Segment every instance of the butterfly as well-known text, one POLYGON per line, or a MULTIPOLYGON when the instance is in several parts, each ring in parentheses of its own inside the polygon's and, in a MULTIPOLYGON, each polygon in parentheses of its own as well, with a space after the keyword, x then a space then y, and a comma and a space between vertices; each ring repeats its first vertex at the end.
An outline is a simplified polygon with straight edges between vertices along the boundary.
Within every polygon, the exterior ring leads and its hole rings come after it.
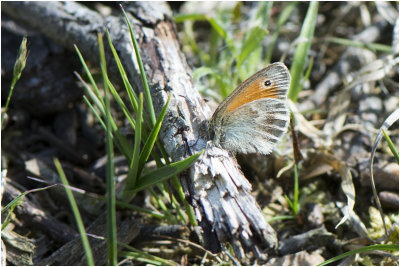
POLYGON ((287 96, 291 79, 290 74, 287 68, 283 63, 277 62, 270 65, 254 74, 237 87, 217 108, 208 124, 208 134, 213 144, 221 147, 229 151, 242 153, 244 154, 251 153, 270 154, 275 146, 281 139, 287 130, 289 119, 289 111, 287 105, 287 96))

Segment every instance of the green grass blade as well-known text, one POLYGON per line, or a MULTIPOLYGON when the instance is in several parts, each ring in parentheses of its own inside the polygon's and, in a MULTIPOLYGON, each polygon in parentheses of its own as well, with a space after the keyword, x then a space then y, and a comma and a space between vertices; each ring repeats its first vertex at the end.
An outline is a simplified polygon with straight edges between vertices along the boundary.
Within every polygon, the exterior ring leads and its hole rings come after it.
POLYGON ((17 206, 22 202, 22 198, 18 198, 17 196, 16 200, 17 199, 10 208, 10 209, 6 217, 2 223, 1 226, 1 230, 2 232, 11 221, 11 216, 16 206, 17 206))
POLYGON ((297 218, 297 216, 293 215, 283 215, 281 216, 275 216, 268 219, 267 220, 268 223, 276 221, 291 220, 296 220, 297 218))
POLYGON ((9 209, 13 209, 20 204, 24 196, 28 194, 28 191, 27 191, 25 192, 24 192, 19 195, 7 204, 6 206, 1 209, 1 213, 3 214, 4 213, 9 209))
POLYGON ((208 21, 212 27, 225 41, 227 45, 230 49, 236 58, 238 58, 238 54, 233 44, 234 43, 232 38, 230 38, 228 34, 225 30, 223 26, 216 20, 213 18, 207 18, 208 21))
MULTIPOLYGON (((184 222, 182 223, 186 224, 187 223, 187 219, 181 208, 181 205, 176 198, 174 194, 171 194, 169 188, 170 188, 169 184, 165 181, 161 183, 157 183, 155 186, 159 189, 161 193, 164 197, 166 199, 170 202, 172 206, 175 210, 176 215, 174 219, 176 221, 171 223, 175 224, 184 222), (177 220, 176 216, 177 217, 179 218, 177 220)), ((175 185, 173 181, 178 177, 174 175, 171 180, 173 185, 175 185)), ((181 188, 180 182, 178 185, 179 187, 177 188, 181 188)), ((183 197, 183 201, 185 200, 183 197)))
POLYGON ((180 23, 189 20, 198 21, 203 20, 207 20, 207 17, 203 14, 179 14, 174 16, 174 19, 176 23, 180 23))
POLYGON ((282 26, 287 20, 293 11, 295 7, 297 4, 297 2, 292 2, 288 3, 280 14, 276 28, 272 36, 272 40, 268 48, 265 62, 267 65, 271 63, 272 56, 273 52, 274 49, 280 33, 281 32, 280 30, 282 26))
MULTIPOLYGON (((113 138, 113 141, 115 141, 115 144, 120 152, 130 161, 131 157, 130 155, 131 147, 130 143, 127 141, 125 137, 120 134, 118 128, 115 123, 113 119, 111 117, 111 121, 112 129, 115 131, 116 139, 113 138)), ((84 86, 89 94, 89 97, 91 97, 91 100, 95 102, 95 104, 99 109, 103 116, 106 117, 106 113, 101 103, 103 102, 98 99, 96 95, 83 80, 78 73, 75 73, 78 78, 84 86)), ((86 96, 83 96, 84 100, 88 105, 102 126, 105 132, 107 128, 103 120, 100 116, 100 114, 99 114, 86 96)))
POLYGON ((210 61, 210 55, 201 50, 197 45, 195 37, 196 35, 193 28, 194 28, 194 21, 184 21, 183 30, 185 33, 187 40, 188 43, 194 53, 195 54, 199 55, 199 60, 200 58, 201 64, 199 65, 208 65, 210 61))
POLYGON ((398 165, 399 163, 399 154, 390 137, 389 137, 384 129, 382 129, 382 132, 385 138, 388 143, 390 149, 397 162, 398 165))
POLYGON ((195 54, 198 54, 201 62, 201 65, 209 65, 210 63, 210 54, 208 53, 203 52, 198 46, 195 39, 195 33, 193 29, 194 25, 194 22, 203 20, 207 20, 206 16, 202 14, 178 14, 174 16, 174 19, 176 23, 182 23, 183 21, 183 30, 185 33, 189 45, 195 54))
POLYGON ((165 215, 157 211, 151 210, 127 203, 123 201, 118 201, 117 199, 116 203, 118 206, 119 207, 129 209, 138 212, 148 214, 157 219, 164 219, 165 217, 165 215))
POLYGON ((106 130, 106 126, 105 124, 98 113, 95 109, 93 105, 90 103, 89 99, 85 96, 83 96, 83 98, 86 103, 89 107, 99 122, 103 128, 105 130, 106 130))
POLYGON ((28 193, 26 192, 24 192, 15 198, 3 208, 2 209, 1 213, 5 213, 9 208, 9 211, 6 217, 2 223, 1 228, 1 230, 4 230, 11 220, 11 215, 16 207, 21 204, 22 201, 24 196, 28 193))
POLYGON ((197 220, 194 213, 193 207, 186 201, 185 194, 182 187, 180 182, 177 176, 176 175, 172 177, 171 181, 179 197, 180 201, 184 203, 184 206, 185 210, 190 222, 193 226, 197 226, 197 220))
MULTIPOLYGON (((301 202, 299 200, 299 188, 298 169, 297 162, 294 162, 293 166, 294 174, 294 184, 293 201, 291 201, 289 197, 286 195, 284 196, 288 204, 289 205, 293 215, 296 216, 297 216, 300 210, 300 204, 301 202)), ((293 149, 293 153, 295 154, 295 152, 293 149)), ((293 117, 293 114, 290 115, 293 117)))
POLYGON ((139 176, 141 172, 152 151, 158 135, 160 129, 167 110, 168 105, 171 97, 171 95, 170 94, 166 103, 158 117, 156 123, 150 133, 143 148, 139 158, 138 174, 139 176))
POLYGON ((303 81, 302 82, 300 86, 299 93, 303 88, 305 83, 308 79, 311 73, 314 62, 314 57, 311 57, 305 74, 304 75, 303 81))
MULTIPOLYGON (((187 216, 185 216, 185 212, 184 211, 181 207, 181 205, 176 198, 175 195, 171 194, 170 193, 171 199, 171 203, 173 204, 173 208, 174 208, 178 218, 179 218, 178 222, 184 223, 182 224, 186 224, 188 223, 187 218, 187 216)), ((173 177, 175 177, 174 175, 173 177)))
POLYGON ((224 83, 221 77, 217 72, 217 71, 209 67, 201 67, 194 70, 193 75, 193 79, 196 81, 200 79, 205 76, 210 75, 215 78, 216 81, 220 88, 222 88, 224 83))
POLYGON ((149 87, 144 69, 142 60, 140 54, 140 50, 133 32, 133 29, 131 24, 124 9, 122 7, 122 10, 129 28, 131 38, 133 46, 135 51, 136 57, 139 67, 145 94, 146 102, 148 106, 149 111, 152 124, 153 125, 155 124, 156 120, 156 118, 149 87))
POLYGON ((339 260, 344 258, 355 254, 367 252, 377 250, 381 250, 385 251, 386 250, 393 251, 397 251, 399 250, 399 246, 398 244, 394 245, 380 244, 376 244, 370 246, 364 247, 346 252, 340 255, 323 262, 317 265, 318 266, 323 266, 339 260))
POLYGON ((104 109, 104 105, 102 100, 98 98, 98 96, 90 87, 82 78, 76 71, 75 74, 81 83, 83 85, 88 96, 94 104, 99 110, 102 115, 104 116, 105 113, 104 109))
POLYGON ((297 215, 299 212, 299 201, 298 203, 299 195, 299 188, 298 177, 298 173, 297 164, 294 164, 294 192, 293 211, 294 215, 297 215))
MULTIPOLYGON (((223 26, 219 23, 213 18, 207 18, 207 20, 215 31, 226 41, 228 41, 228 35, 223 26)), ((232 41, 229 42, 232 43, 232 41)))
POLYGON ((11 218, 10 216, 16 206, 18 206, 26 195, 30 193, 37 192, 49 189, 50 188, 56 186, 55 184, 48 186, 42 188, 32 189, 24 192, 19 195, 11 201, 4 207, 1 210, 1 214, 5 213, 9 208, 10 210, 7 215, 5 220, 3 222, 1 228, 1 230, 3 230, 11 220, 11 218))
POLYGON ((342 38, 334 37, 327 37, 326 40, 333 43, 338 44, 345 46, 350 46, 354 47, 365 48, 375 51, 375 52, 392 53, 392 49, 391 46, 386 45, 377 43, 366 43, 354 40, 342 38))
MULTIPOLYGON (((115 133, 116 139, 113 138, 118 149, 127 159, 130 159, 130 148, 131 146, 124 136, 121 135, 115 122, 111 116, 111 126, 115 133)), ((84 86, 91 99, 104 117, 106 117, 106 112, 104 107, 102 103, 104 103, 103 99, 99 99, 97 96, 83 80, 78 73, 75 73, 78 78, 84 86)), ((103 120, 90 102, 88 98, 84 95, 84 100, 88 105, 106 132, 107 128, 103 120)), ((107 85, 111 85, 113 89, 114 88, 111 84, 107 77, 107 85)), ((128 112, 130 111, 127 111, 124 113, 128 112)))
POLYGON ((193 79, 196 80, 197 80, 207 75, 212 75, 216 77, 219 76, 213 69, 209 67, 203 67, 205 66, 201 67, 200 67, 195 70, 194 69, 193 75, 193 79))
MULTIPOLYGON (((229 54, 227 53, 232 54, 228 48, 227 50, 227 46, 225 46, 221 49, 221 42, 222 44, 224 40, 223 38, 216 30, 212 29, 211 34, 209 38, 210 39, 209 43, 209 47, 207 52, 208 56, 206 59, 208 59, 206 62, 208 66, 213 67, 217 67, 222 65, 222 68, 227 68, 228 63, 227 60, 220 60, 227 58, 223 55, 229 54)), ((232 58, 232 61, 234 61, 234 58, 232 58)), ((224 73, 225 75, 228 73, 224 73)))
POLYGON ((267 28, 268 26, 269 21, 271 17, 271 11, 273 7, 273 1, 260 1, 259 4, 259 9, 256 16, 256 19, 261 19, 261 23, 262 27, 267 28))
POLYGON ((100 55, 101 63, 101 69, 103 78, 104 88, 105 110, 106 114, 105 118, 106 124, 106 150, 107 154, 106 177, 106 192, 107 200, 106 198, 107 216, 107 238, 108 256, 108 260, 110 265, 117 265, 117 247, 116 224, 116 207, 114 172, 114 157, 112 135, 112 129, 110 104, 108 82, 107 84, 108 77, 107 73, 105 55, 103 42, 102 35, 98 34, 99 51, 100 55))
POLYGON ((233 76, 232 83, 237 85, 239 76, 242 81, 246 79, 250 75, 257 71, 262 57, 262 42, 268 31, 258 26, 253 26, 245 36, 244 40, 241 46, 241 50, 238 56, 236 64, 236 70, 233 76))
POLYGON ((164 212, 166 214, 166 218, 169 224, 180 224, 178 223, 184 224, 187 222, 183 220, 181 222, 179 219, 180 215, 179 213, 180 209, 176 207, 176 200, 173 195, 169 192, 169 188, 166 182, 167 181, 163 181, 154 185, 154 187, 158 189, 159 193, 156 193, 153 187, 149 187, 148 191, 151 191, 154 198, 158 198, 159 199, 161 203, 158 202, 160 207, 164 212), (168 207, 163 203, 167 203, 169 202, 171 206, 175 209, 175 215, 171 212, 169 207, 168 207))
POLYGON ((141 140, 142 123, 143 101, 143 94, 141 93, 139 97, 139 104, 138 111, 136 115, 136 120, 135 139, 132 157, 131 159, 130 166, 126 180, 126 184, 123 191, 123 198, 127 200, 134 195, 130 193, 134 189, 137 182, 138 172, 139 160, 141 140))
MULTIPOLYGON (((136 114, 136 126, 137 124, 135 131, 135 139, 133 151, 133 156, 130 164, 130 168, 135 170, 136 175, 137 177, 138 171, 139 157, 140 153, 140 149, 142 129, 142 124, 143 118, 142 120, 143 108, 143 94, 141 93, 139 97, 139 104, 138 111, 136 114)), ((133 185, 134 187, 134 182, 133 185)))
POLYGON ((134 130, 136 125, 135 121, 130 112, 121 98, 115 88, 109 80, 107 78, 107 84, 110 91, 119 106, 123 112, 125 116, 131 125, 134 130))
POLYGON ((3 124, 4 120, 11 98, 14 89, 17 82, 20 78, 23 71, 26 65, 27 55, 27 38, 23 37, 22 41, 19 48, 16 61, 14 65, 12 82, 11 83, 10 89, 2 115, 1 120, 1 126, 0 124, 1 129, 3 128, 3 124))
POLYGON ((138 261, 146 263, 153 265, 170 266, 176 266, 179 264, 173 261, 164 259, 160 257, 155 256, 139 250, 133 247, 121 242, 117 243, 122 247, 131 251, 121 251, 121 256, 128 258, 130 258, 136 261, 138 261))
MULTIPOLYGON (((105 104, 100 92, 92 76, 90 71, 87 66, 78 48, 75 46, 77 52, 83 66, 90 80, 94 90, 92 90, 86 82, 82 79, 78 73, 75 73, 78 78, 84 86, 90 98, 94 103, 99 110, 103 117, 106 117, 105 104)), ((127 141, 125 137, 120 134, 117 126, 115 122, 110 116, 112 129, 113 129, 117 138, 113 139, 117 147, 126 158, 130 160, 130 149, 131 145, 127 141)), ((105 124, 98 113, 95 111, 94 107, 84 95, 84 98, 86 102, 92 110, 95 115, 105 130, 106 130, 105 124)), ((107 82, 108 86, 111 83, 107 82)), ((109 81, 108 78, 105 80, 109 81)))
MULTIPOLYGON (((237 76, 243 81, 251 75, 259 70, 263 56, 263 47, 262 42, 264 38, 268 33, 268 24, 270 20, 271 16, 271 12, 273 5, 273 1, 260 1, 258 4, 257 13, 250 13, 247 29, 244 29, 245 34, 241 45, 241 49, 238 60, 236 62, 236 72, 239 72, 235 76, 233 80, 234 83, 237 83, 237 76)), ((234 20, 239 22, 242 18, 240 12, 238 12, 237 16, 235 16, 234 20)), ((237 4, 236 7, 240 7, 237 4)))
MULTIPOLYGON (((94 103, 94 104, 99 110, 103 117, 107 117, 106 116, 105 106, 103 98, 99 97, 101 95, 93 79, 92 84, 94 90, 91 89, 87 83, 83 80, 79 74, 75 72, 77 77, 84 86, 90 98, 94 103)), ((116 139, 113 138, 117 147, 124 155, 128 159, 130 159, 130 149, 131 145, 127 141, 125 137, 120 134, 117 126, 115 122, 111 116, 111 125, 116 135, 116 139)), ((106 130, 106 126, 104 122, 89 100, 85 95, 84 100, 89 106, 96 117, 104 129, 106 130)), ((87 69, 88 76, 91 76, 91 72, 87 69)), ((107 77, 107 85, 111 84, 107 77)), ((83 62, 82 64, 85 64, 83 60, 82 56, 80 56, 83 62)), ((113 90, 114 87, 111 85, 113 90)), ((79 54, 79 50, 78 51, 79 54)))
POLYGON ((180 264, 173 262, 169 261, 160 257, 154 256, 142 251, 135 252, 131 251, 121 251, 120 253, 123 257, 134 260, 135 261, 146 263, 150 265, 157 266, 176 266, 180 264))
POLYGON ((165 204, 162 198, 161 196, 160 198, 160 194, 158 194, 154 191, 152 187, 149 187, 147 190, 149 191, 157 205, 163 212, 166 220, 171 224, 176 224, 177 222, 174 216, 165 204))
POLYGON ((108 42, 114 57, 116 63, 118 68, 125 87, 127 91, 130 101, 135 112, 137 112, 138 106, 138 98, 131 86, 131 85, 128 79, 125 71, 123 67, 117 52, 115 48, 112 43, 108 30, 107 28, 106 30, 106 34, 108 42))
POLYGON ((104 108, 105 104, 102 97, 101 96, 100 90, 98 88, 96 82, 95 82, 93 77, 80 51, 76 45, 74 45, 76 51, 87 76, 88 76, 89 80, 93 87, 94 91, 95 98, 99 101, 100 104, 97 106, 101 111, 103 114, 104 116, 104 108))
MULTIPOLYGON (((115 141, 115 144, 120 152, 123 154, 128 161, 129 162, 131 158, 129 154, 130 151, 132 151, 130 143, 127 141, 125 137, 120 134, 118 130, 115 133, 119 142, 115 141)), ((95 116, 98 120, 105 132, 107 132, 107 127, 104 122, 99 115, 88 99, 84 96, 84 100, 89 107, 92 111, 95 116)))
POLYGON ((121 134, 120 133, 118 129, 115 133, 116 136, 118 140, 118 142, 115 142, 116 145, 121 153, 124 155, 128 162, 132 161, 131 160, 131 156, 132 146, 128 140, 127 141, 126 137, 121 134))
POLYGON ((246 39, 244 41, 242 45, 242 49, 238 57, 237 66, 238 70, 251 53, 253 53, 257 48, 261 47, 261 44, 264 37, 267 33, 265 29, 260 28, 259 26, 254 26, 256 27, 252 28, 246 39))
POLYGON ((71 190, 65 174, 58 159, 54 159, 54 163, 63 184, 74 215, 81 238, 82 242, 85 252, 87 260, 88 265, 90 266, 94 266, 94 262, 92 253, 89 241, 87 237, 84 225, 77 205, 75 201, 75 199, 71 190))
POLYGON ((294 58, 290 72, 292 78, 291 80, 291 84, 288 95, 290 99, 294 102, 296 102, 298 94, 300 91, 300 83, 303 77, 303 73, 307 60, 308 54, 310 47, 316 24, 318 11, 318 2, 310 2, 309 6, 299 37, 300 39, 304 39, 305 41, 298 44, 295 51, 294 58))
POLYGON ((134 193, 145 189, 160 182, 162 182, 171 177, 178 174, 191 166, 195 162, 202 152, 199 152, 185 159, 178 162, 175 162, 152 171, 145 175, 139 178, 136 184, 135 188, 132 193, 134 193))
POLYGON ((55 186, 57 185, 52 185, 45 187, 41 188, 33 189, 26 191, 22 193, 15 198, 9 203, 1 209, 1 213, 3 214, 4 213, 13 206, 14 206, 20 202, 20 198, 21 199, 25 196, 30 193, 37 192, 49 189, 50 188, 55 186))
POLYGON ((284 196, 284 197, 292 211, 292 214, 294 209, 294 204, 293 203, 287 195, 284 196))

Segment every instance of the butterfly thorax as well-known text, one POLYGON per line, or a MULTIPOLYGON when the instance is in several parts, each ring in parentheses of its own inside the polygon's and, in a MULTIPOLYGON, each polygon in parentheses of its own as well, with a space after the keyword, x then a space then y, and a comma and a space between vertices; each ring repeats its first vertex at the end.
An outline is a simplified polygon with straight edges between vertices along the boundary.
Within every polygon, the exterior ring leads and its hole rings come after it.
POLYGON ((221 126, 221 120, 216 120, 214 117, 210 120, 208 120, 203 123, 203 127, 201 128, 205 129, 205 133, 203 136, 206 140, 211 141, 215 145, 219 145, 222 140, 223 142, 223 137, 224 135, 223 130, 221 126))

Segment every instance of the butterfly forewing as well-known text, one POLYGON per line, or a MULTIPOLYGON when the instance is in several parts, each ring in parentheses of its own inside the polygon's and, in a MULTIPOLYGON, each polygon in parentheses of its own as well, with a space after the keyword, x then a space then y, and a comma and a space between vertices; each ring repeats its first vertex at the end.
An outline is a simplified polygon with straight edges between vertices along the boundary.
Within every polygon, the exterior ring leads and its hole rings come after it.
POLYGON ((244 82, 231 94, 233 96, 226 100, 230 101, 226 106, 226 112, 231 112, 241 106, 255 100, 263 98, 276 98, 285 99, 288 91, 290 79, 289 80, 290 75, 288 71, 285 66, 281 63, 275 63, 260 71, 255 74, 244 82))

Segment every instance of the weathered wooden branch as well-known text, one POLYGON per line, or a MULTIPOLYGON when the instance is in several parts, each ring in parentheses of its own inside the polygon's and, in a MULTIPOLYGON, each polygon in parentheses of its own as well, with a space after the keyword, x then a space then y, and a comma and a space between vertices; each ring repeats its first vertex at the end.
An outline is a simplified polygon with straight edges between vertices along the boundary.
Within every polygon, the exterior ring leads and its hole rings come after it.
MULTIPOLYGON (((26 198, 23 198, 22 202, 18 205, 16 207, 14 211, 17 215, 20 220, 29 224, 33 227, 41 231, 55 240, 61 243, 67 242, 76 237, 78 234, 74 229, 62 222, 58 220, 49 214, 38 207, 38 205, 26 198)), ((9 182, 7 185, 7 190, 5 191, 4 198, 5 203, 9 203, 19 195, 22 193, 9 182)))
MULTIPOLYGON (((63 265, 67 266, 78 265, 87 265, 87 260, 81 239, 78 235, 78 237, 66 243, 47 258, 41 259, 41 261, 35 264, 43 266, 48 265, 63 265)), ((105 213, 103 213, 88 227, 87 232, 89 235, 89 240, 93 255, 96 265, 107 265, 107 253, 104 252, 107 250, 107 243, 105 239, 101 239, 105 234, 107 230, 106 219, 105 213), (90 235, 98 236, 99 238, 94 237, 90 235)), ((118 241, 124 243, 129 243, 136 238, 139 234, 140 229, 138 220, 133 222, 131 219, 117 220, 117 233, 118 241)))
MULTIPOLYGON (((259 258, 264 256, 263 249, 275 248, 277 241, 275 232, 266 221, 251 192, 251 186, 242 173, 236 160, 229 152, 207 145, 207 140, 202 139, 200 133, 203 121, 210 117, 211 113, 192 83, 192 73, 181 50, 171 12, 165 3, 146 2, 142 3, 129 3, 125 8, 130 13, 135 35, 141 50, 141 54, 151 90, 153 102, 157 115, 165 104, 169 94, 171 101, 160 133, 165 149, 173 160, 180 160, 205 148, 205 151, 182 182, 191 203, 195 210, 197 219, 202 227, 205 246, 214 252, 220 250, 219 242, 231 242, 237 257, 243 257, 245 250, 252 249, 259 258)), ((97 32, 104 32, 105 25, 109 30, 112 40, 129 75, 130 80, 136 88, 142 88, 141 81, 127 26, 121 17, 109 16, 105 17, 79 4, 72 2, 8 2, 1 6, 7 14, 25 23, 62 45, 72 49, 73 44, 77 44, 86 59, 98 63, 97 32)), ((112 65, 112 57, 108 55, 108 66, 112 65)))

